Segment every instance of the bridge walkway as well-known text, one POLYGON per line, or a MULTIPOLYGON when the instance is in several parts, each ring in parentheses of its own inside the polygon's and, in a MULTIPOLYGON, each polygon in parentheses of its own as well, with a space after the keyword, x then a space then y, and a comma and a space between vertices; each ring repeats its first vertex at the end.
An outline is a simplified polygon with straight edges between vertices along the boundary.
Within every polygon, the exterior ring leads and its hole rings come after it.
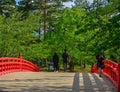
POLYGON ((83 73, 67 73, 57 72, 59 73, 53 72, 13 72, 15 73, 11 73, 3 75, 0 76, 0 92, 117 92, 117 90, 116 88, 107 77, 103 76, 102 77, 102 78, 97 75, 99 74, 83 73))

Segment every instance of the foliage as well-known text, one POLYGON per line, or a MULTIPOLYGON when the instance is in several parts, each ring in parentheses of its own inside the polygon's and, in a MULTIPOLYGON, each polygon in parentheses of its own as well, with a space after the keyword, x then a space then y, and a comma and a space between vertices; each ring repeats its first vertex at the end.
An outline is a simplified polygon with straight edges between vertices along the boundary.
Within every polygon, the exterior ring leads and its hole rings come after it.
MULTIPOLYGON (((94 4, 98 4, 98 6, 93 8, 92 6, 90 9, 90 4, 84 2, 85 4, 83 7, 78 7, 79 5, 75 7, 71 8, 60 8, 62 4, 62 2, 60 3, 56 1, 52 0, 53 4, 49 5, 48 4, 47 27, 46 39, 43 40, 43 32, 41 31, 43 27, 43 23, 40 22, 43 20, 43 12, 38 10, 41 7, 31 7, 27 8, 28 10, 29 11, 24 11, 25 7, 21 6, 19 6, 9 12, 10 16, 3 16, 2 12, 1 11, 4 7, 0 8, 0 40, 0 57, 7 56, 17 57, 19 53, 21 53, 24 59, 30 60, 31 61, 37 64, 43 60, 44 59, 52 60, 52 56, 55 51, 57 52, 60 58, 60 63, 62 63, 62 59, 61 56, 63 52, 64 49, 66 48, 69 54, 71 60, 73 60, 74 64, 79 64, 82 62, 86 62, 86 64, 91 64, 95 62, 95 58, 98 53, 101 53, 101 49, 102 51, 103 49, 106 56, 106 58, 110 59, 110 55, 113 54, 115 58, 113 59, 117 61, 120 56, 120 36, 119 38, 120 32, 120 9, 119 0, 113 1, 115 0, 110 0, 110 2, 103 3, 102 5, 97 3, 94 4), (85 8, 86 4, 88 8, 89 6, 89 11, 86 12, 85 8), (60 4, 59 8, 54 8, 59 4, 60 4), (24 19, 23 17, 24 13, 26 17, 24 19)), ((26 0, 26 4, 30 4, 27 0, 26 0)))
POLYGON ((6 17, 9 17, 15 13, 14 11, 16 6, 15 4, 15 0, 0 0, 0 15, 2 15, 6 17))

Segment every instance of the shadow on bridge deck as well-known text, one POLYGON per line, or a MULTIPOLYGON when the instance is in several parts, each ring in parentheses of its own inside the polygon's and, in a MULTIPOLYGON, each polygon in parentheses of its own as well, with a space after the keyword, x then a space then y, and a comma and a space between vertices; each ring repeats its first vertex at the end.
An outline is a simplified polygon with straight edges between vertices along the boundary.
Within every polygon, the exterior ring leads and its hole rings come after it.
POLYGON ((102 78, 97 75, 98 74, 83 73, 78 73, 76 74, 75 75, 73 85, 73 92, 117 92, 116 88, 111 82, 108 78, 103 75, 102 78))
POLYGON ((101 79, 97 74, 83 73, 64 73, 46 72, 15 72, 17 73, 12 73, 0 76, 0 92, 63 92, 61 91, 66 92, 117 92, 116 88, 115 87, 111 82, 109 79, 104 76, 101 79))

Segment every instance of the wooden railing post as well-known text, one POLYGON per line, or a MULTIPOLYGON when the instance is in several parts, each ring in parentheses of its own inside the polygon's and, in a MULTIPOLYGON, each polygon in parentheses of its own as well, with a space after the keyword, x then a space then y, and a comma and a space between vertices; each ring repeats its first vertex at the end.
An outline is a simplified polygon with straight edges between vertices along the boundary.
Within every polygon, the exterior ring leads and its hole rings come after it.
POLYGON ((120 92, 120 62, 118 65, 118 92, 120 92))

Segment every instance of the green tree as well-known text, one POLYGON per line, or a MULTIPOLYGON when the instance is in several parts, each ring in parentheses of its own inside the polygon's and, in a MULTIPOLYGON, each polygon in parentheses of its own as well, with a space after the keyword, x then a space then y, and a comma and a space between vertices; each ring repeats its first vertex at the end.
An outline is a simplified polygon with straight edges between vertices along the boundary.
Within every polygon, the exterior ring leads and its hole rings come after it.
POLYGON ((73 7, 80 7, 84 9, 85 11, 89 11, 90 9, 90 4, 88 0, 75 0, 74 2, 75 6, 73 7))
POLYGON ((20 5, 19 8, 20 12, 22 9, 24 12, 24 16, 25 16, 27 15, 29 11, 38 10, 42 12, 43 16, 41 16, 42 18, 40 21, 40 26, 39 30, 40 29, 44 30, 44 38, 45 36, 47 31, 53 31, 54 29, 54 27, 56 23, 55 21, 58 19, 56 18, 60 16, 59 15, 63 7, 63 2, 72 1, 70 0, 22 0, 20 5))
POLYGON ((18 19, 20 18, 18 17, 22 15, 19 12, 18 14, 16 13, 17 14, 9 18, 5 18, 1 16, 1 23, 0 27, 1 33, 1 56, 16 56, 20 51, 21 53, 24 52, 25 48, 26 48, 30 45, 35 43, 37 41, 35 37, 34 39, 35 34, 33 33, 33 29, 34 31, 35 27, 37 28, 39 27, 35 26, 37 24, 39 17, 34 17, 36 16, 35 14, 31 14, 27 19, 23 21, 19 21, 18 19))
POLYGON ((16 5, 14 4, 16 4, 15 0, 0 0, 0 15, 2 15, 6 17, 8 17, 14 14, 14 12, 16 5))

